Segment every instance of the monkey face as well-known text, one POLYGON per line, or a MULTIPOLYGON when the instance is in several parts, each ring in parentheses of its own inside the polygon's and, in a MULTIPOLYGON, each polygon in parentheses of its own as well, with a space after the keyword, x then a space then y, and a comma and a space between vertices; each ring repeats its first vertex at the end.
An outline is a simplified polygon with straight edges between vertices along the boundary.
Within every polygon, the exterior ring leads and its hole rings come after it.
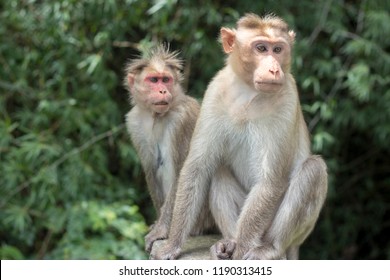
POLYGON ((166 72, 160 73, 151 73, 145 76, 144 81, 145 84, 148 89, 148 96, 147 101, 151 109, 155 112, 159 114, 163 114, 169 111, 170 105, 172 101, 173 97, 171 93, 173 88, 173 76, 166 72))
POLYGON ((254 57, 256 67, 253 73, 253 83, 256 90, 269 93, 278 92, 282 88, 285 83, 285 69, 284 65, 289 58, 289 50, 290 48, 288 44, 282 40, 274 41, 266 37, 258 37, 251 43, 250 47, 254 57))
POLYGON ((140 74, 136 75, 129 73, 127 78, 129 87, 132 95, 132 99, 134 103, 141 107, 151 111, 160 115, 168 112, 174 97, 173 93, 176 91, 174 90, 175 80, 174 75, 167 71, 163 70, 159 71, 151 67, 145 67, 140 74))
POLYGON ((232 30, 233 29, 221 28, 221 38, 224 50, 232 58, 230 61, 235 72, 251 87, 261 93, 275 93, 280 91, 283 87, 286 81, 286 75, 290 70, 290 59, 291 45, 294 39, 295 33, 291 33, 281 32, 277 29, 265 26, 257 28, 232 30))

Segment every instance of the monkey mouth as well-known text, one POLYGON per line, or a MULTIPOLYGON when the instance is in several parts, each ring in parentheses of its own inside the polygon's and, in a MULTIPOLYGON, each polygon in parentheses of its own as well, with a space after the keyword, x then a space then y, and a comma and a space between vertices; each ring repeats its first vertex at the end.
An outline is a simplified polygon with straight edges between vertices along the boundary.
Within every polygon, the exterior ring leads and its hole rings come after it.
POLYGON ((154 103, 154 105, 160 106, 164 106, 168 105, 168 102, 164 101, 162 101, 154 103))
POLYGON ((262 85, 278 86, 281 86, 282 84, 281 82, 275 81, 255 81, 256 84, 261 86, 262 85))
POLYGON ((284 84, 278 81, 255 81, 255 88, 260 91, 263 92, 267 92, 271 93, 279 91, 282 87, 283 85, 284 84))

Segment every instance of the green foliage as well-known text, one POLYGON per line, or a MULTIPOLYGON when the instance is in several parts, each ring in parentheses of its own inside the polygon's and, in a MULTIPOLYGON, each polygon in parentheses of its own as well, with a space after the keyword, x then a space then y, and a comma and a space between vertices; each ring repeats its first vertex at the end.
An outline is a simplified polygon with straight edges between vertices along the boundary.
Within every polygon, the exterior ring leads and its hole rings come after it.
POLYGON ((153 211, 146 189, 140 164, 123 125, 125 114, 129 109, 128 97, 121 84, 124 62, 158 41, 169 42, 173 50, 180 50, 186 62, 185 85, 191 95, 201 98, 210 79, 223 66, 224 60, 217 38, 221 26, 233 26, 236 20, 247 11, 261 14, 272 12, 284 18, 297 33, 293 63, 293 73, 296 78, 306 119, 311 131, 314 151, 323 155, 329 167, 329 188, 328 199, 315 230, 302 248, 302 258, 390 258, 389 229, 389 202, 390 168, 388 143, 390 139, 390 4, 385 1, 336 1, 330 0, 306 1, 222 1, 156 0, 152 1, 130 0, 107 1, 67 0, 61 1, 5 0, 0 3, 0 214, 1 259, 126 259, 145 258, 142 245, 147 223, 153 222, 153 211))
POLYGON ((146 233, 146 227, 138 211, 138 206, 129 206, 124 202, 109 204, 92 201, 84 201, 74 206, 69 210, 69 216, 65 219, 58 221, 58 217, 61 213, 52 213, 51 217, 57 219, 51 221, 50 228, 54 233, 65 225, 65 233, 59 241, 56 248, 44 258, 55 259, 141 259, 146 258, 146 254, 138 245, 143 243, 143 237, 146 233))
POLYGON ((126 93, 117 90, 121 73, 116 73, 110 66, 113 60, 112 37, 118 35, 118 30, 126 31, 113 19, 123 17, 113 1, 96 1, 96 5, 90 1, 3 1, 1 9, 0 48, 0 59, 2 66, 0 70, 0 130, 2 136, 0 142, 0 186, 0 234, 2 242, 2 257, 8 258, 38 258, 128 258, 144 258, 143 241, 146 225, 136 205, 144 195, 141 180, 134 180, 131 176, 142 177, 138 160, 125 131, 123 123, 124 113, 120 100, 127 100, 126 93))

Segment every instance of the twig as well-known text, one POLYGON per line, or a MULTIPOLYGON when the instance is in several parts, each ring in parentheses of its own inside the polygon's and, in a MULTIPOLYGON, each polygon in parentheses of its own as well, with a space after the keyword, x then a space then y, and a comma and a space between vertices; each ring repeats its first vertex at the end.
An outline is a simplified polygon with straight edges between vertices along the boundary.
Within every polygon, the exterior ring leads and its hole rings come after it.
POLYGON ((56 167, 65 161, 70 157, 79 153, 80 153, 88 148, 97 142, 103 139, 113 135, 121 130, 125 127, 125 123, 120 125, 110 130, 96 136, 92 138, 85 143, 81 146, 72 150, 51 164, 49 167, 56 167))
POLYGON ((311 34, 309 38, 309 45, 311 45, 316 39, 323 28, 329 13, 330 7, 333 0, 330 0, 326 3, 325 3, 319 22, 311 34))
POLYGON ((50 242, 52 238, 53 232, 52 230, 49 230, 47 234, 46 234, 44 239, 42 243, 42 245, 37 255, 38 256, 37 259, 43 259, 43 258, 45 255, 50 242))
POLYGON ((139 49, 139 44, 137 43, 135 43, 127 41, 115 41, 111 44, 115 47, 124 48, 130 48, 139 49))

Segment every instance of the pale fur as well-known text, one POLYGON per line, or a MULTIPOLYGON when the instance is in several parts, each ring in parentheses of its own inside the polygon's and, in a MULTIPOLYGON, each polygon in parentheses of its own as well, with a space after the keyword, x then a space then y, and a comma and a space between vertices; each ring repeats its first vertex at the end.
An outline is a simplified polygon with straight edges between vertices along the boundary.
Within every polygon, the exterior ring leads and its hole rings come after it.
MULTIPOLYGON (((252 14, 238 21, 239 31, 222 29, 221 37, 225 52, 229 53, 226 66, 216 75, 207 88, 193 136, 189 153, 179 177, 177 195, 168 242, 151 258, 160 259, 175 259, 180 253, 181 247, 189 234, 205 201, 209 201, 211 210, 224 238, 211 248, 212 257, 220 259, 296 259, 299 255, 299 247, 314 227, 326 196, 327 188, 327 176, 325 163, 320 157, 311 155, 308 131, 301 111, 298 94, 293 76, 289 73, 290 55, 294 35, 280 19, 270 16, 262 19, 252 14), (236 33, 246 29, 256 29, 259 25, 263 29, 275 29, 291 42, 284 57, 280 58, 284 74, 281 79, 283 85, 279 91, 269 93, 258 89, 247 76, 264 66, 242 61, 242 51, 247 51, 235 39, 236 33)), ((278 37, 271 38, 270 42, 277 42, 278 37)))

